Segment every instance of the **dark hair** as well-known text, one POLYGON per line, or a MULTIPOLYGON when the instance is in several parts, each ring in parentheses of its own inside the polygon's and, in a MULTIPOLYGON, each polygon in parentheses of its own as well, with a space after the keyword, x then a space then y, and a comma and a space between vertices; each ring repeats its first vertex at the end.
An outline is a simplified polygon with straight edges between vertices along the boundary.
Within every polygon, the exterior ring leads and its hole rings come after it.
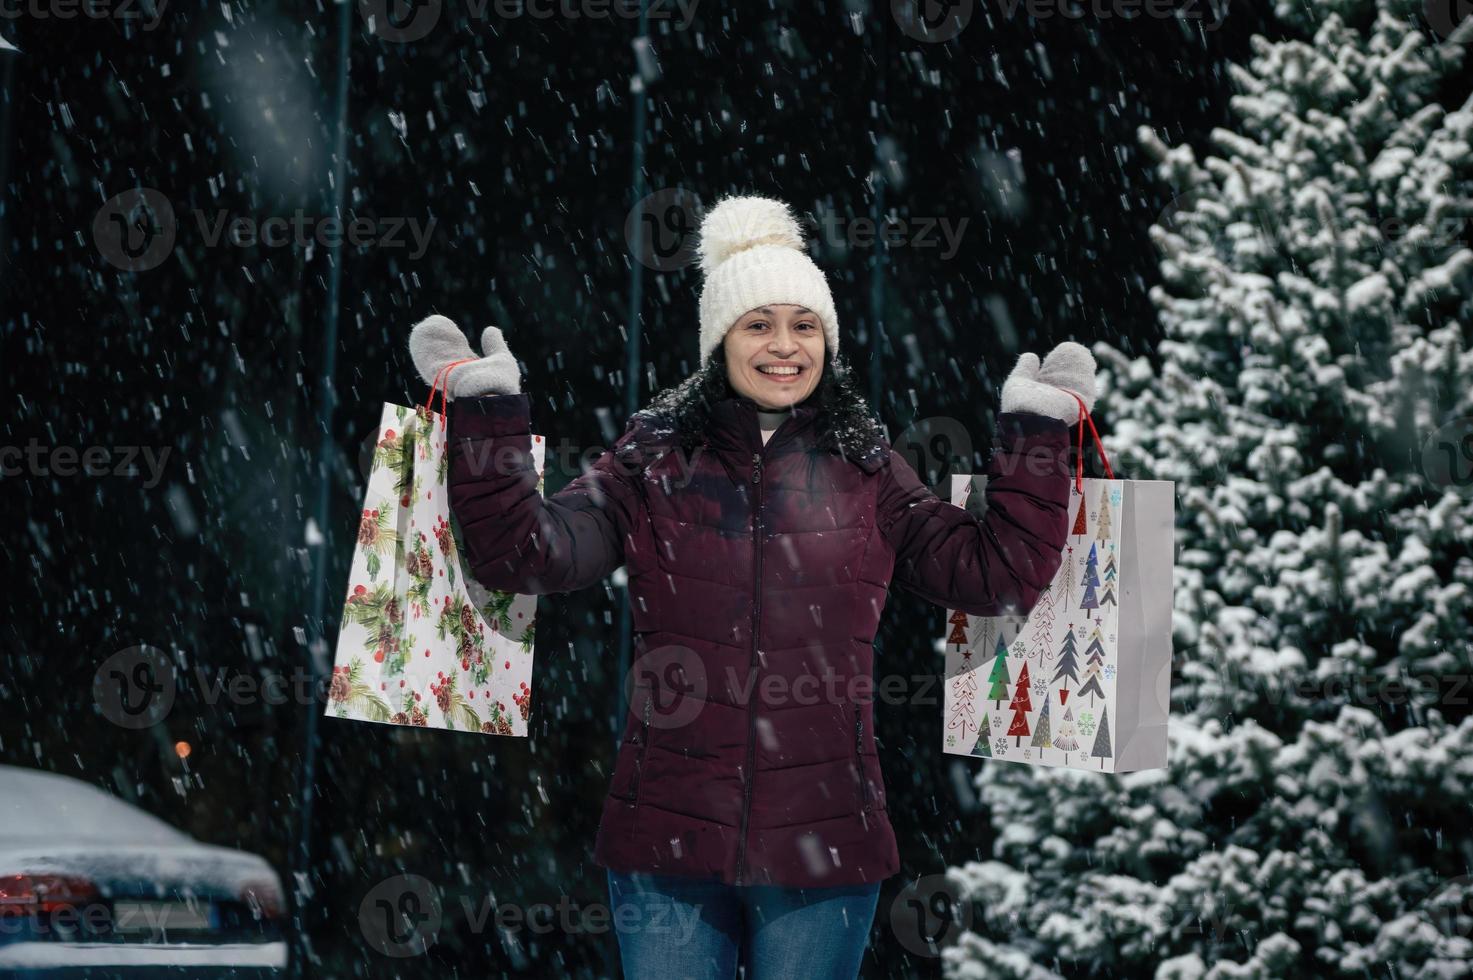
MULTIPOLYGON (((876 447, 887 445, 886 433, 853 381, 851 369, 835 354, 828 361, 815 390, 802 404, 815 406, 818 410, 819 446, 857 461, 873 454, 876 447)), ((691 450, 707 442, 712 406, 736 395, 729 382, 724 347, 718 346, 691 377, 658 393, 639 414, 657 420, 661 429, 673 430, 675 439, 684 450, 691 450)))

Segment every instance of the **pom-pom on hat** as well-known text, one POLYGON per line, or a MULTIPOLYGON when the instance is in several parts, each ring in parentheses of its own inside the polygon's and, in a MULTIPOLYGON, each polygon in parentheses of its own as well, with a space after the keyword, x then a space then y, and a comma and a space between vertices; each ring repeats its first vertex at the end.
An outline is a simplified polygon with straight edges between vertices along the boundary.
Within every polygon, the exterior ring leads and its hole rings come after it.
POLYGON ((818 316, 825 338, 828 358, 833 359, 839 347, 836 310, 825 276, 806 253, 800 226, 785 203, 768 197, 726 197, 707 212, 700 226, 698 253, 705 280, 699 302, 701 362, 722 343, 726 334, 739 317, 753 309, 770 304, 794 304, 804 306, 818 316))

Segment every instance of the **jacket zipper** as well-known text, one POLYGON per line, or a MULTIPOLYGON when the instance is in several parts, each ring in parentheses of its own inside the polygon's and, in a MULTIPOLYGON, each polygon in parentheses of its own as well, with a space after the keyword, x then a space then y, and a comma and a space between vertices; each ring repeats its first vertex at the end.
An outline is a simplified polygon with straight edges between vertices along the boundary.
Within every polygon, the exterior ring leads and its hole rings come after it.
MULTIPOLYGON (((754 550, 754 581, 752 627, 752 650, 749 663, 749 669, 755 673, 758 667, 761 593, 761 540, 762 526, 761 503, 761 480, 762 454, 754 451, 751 481, 754 487, 753 532, 754 550)), ((755 743, 755 705, 749 705, 743 804, 740 829, 736 884, 741 884, 745 866, 745 852, 751 800, 755 743)), ((749 690, 757 690, 754 683, 749 690)))
POLYGON ((869 813, 870 805, 867 781, 863 760, 863 731, 862 706, 855 704, 855 729, 856 733, 855 746, 855 756, 859 779, 861 808, 862 812, 869 813))
POLYGON ((645 763, 649 744, 651 701, 651 696, 647 695, 644 703, 643 720, 643 726, 640 738, 640 751, 636 759, 632 790, 633 804, 636 808, 639 801, 642 770, 645 763))

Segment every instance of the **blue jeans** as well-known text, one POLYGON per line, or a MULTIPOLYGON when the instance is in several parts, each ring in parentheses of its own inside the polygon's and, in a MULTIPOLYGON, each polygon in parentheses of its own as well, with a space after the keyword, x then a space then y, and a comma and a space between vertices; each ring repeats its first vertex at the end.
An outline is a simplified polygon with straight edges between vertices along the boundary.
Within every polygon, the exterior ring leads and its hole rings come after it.
POLYGON ((626 980, 730 980, 736 976, 739 954, 746 967, 745 980, 850 980, 857 977, 877 905, 880 883, 805 889, 772 886, 731 886, 718 881, 676 876, 608 872, 611 911, 626 980))

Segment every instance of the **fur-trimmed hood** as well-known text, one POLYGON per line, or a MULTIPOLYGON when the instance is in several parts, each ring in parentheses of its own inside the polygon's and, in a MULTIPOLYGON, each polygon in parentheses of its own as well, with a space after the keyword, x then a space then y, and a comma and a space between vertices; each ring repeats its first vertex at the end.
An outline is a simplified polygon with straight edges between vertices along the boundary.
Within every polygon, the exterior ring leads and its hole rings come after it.
MULTIPOLYGON (((757 420, 758 406, 748 398, 734 395, 705 406, 701 439, 682 439, 682 413, 694 410, 690 402, 648 407, 630 416, 624 436, 613 449, 625 465, 648 468, 675 447, 692 450, 702 445, 717 448, 762 447, 757 420)), ((783 443, 793 440, 793 448, 839 455, 872 474, 889 461, 890 444, 878 422, 867 412, 857 425, 852 418, 837 420, 811 398, 793 408, 793 416, 780 431, 783 443)), ((694 397, 694 391, 686 391, 688 398, 694 397)))

